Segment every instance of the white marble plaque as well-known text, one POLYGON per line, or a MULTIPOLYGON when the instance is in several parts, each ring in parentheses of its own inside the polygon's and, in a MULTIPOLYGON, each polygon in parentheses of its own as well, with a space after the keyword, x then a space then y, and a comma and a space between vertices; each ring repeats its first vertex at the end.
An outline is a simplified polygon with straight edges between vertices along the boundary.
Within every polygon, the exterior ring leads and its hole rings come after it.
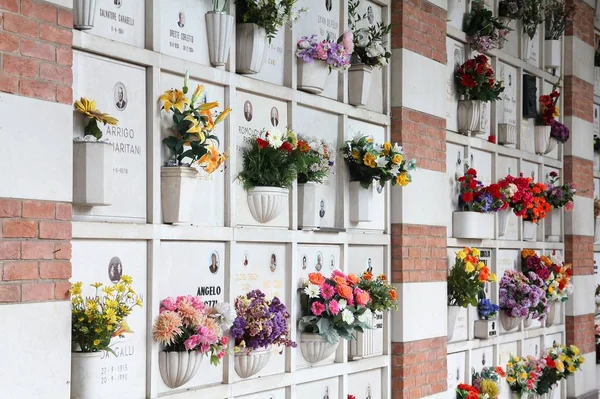
MULTIPOLYGON (((161 246, 161 266, 157 272, 158 290, 156 301, 152 306, 158 307, 160 301, 167 297, 176 297, 182 295, 200 295, 207 306, 214 306, 219 302, 224 302, 224 275, 227 268, 224 243, 169 241, 162 241, 161 246)), ((211 365, 208 358, 204 358, 198 374, 181 388, 189 388, 222 382, 223 368, 222 364, 217 367, 211 365)), ((172 390, 159 379, 159 392, 168 392, 172 390)))
POLYGON ((285 29, 289 29, 285 26, 281 28, 277 34, 268 45, 267 54, 260 72, 254 75, 245 75, 247 76, 278 85, 283 85, 284 81, 284 58, 285 36, 285 29))
POLYGON ((499 51, 503 51, 517 58, 519 57, 519 43, 522 32, 522 27, 520 21, 510 21, 509 26, 512 30, 509 33, 503 47, 504 48, 499 51))
MULTIPOLYGON (((375 230, 384 230, 385 222, 385 190, 378 190, 379 185, 375 183, 371 187, 374 191, 372 207, 372 222, 360 222, 358 223, 350 222, 348 213, 345 215, 346 219, 346 225, 351 228, 375 230)), ((352 139, 355 134, 359 132, 364 135, 368 135, 372 136, 375 142, 383 143, 385 139, 385 130, 383 127, 352 119, 348 119, 348 130, 345 135, 345 140, 352 139)), ((412 159, 412 154, 406 154, 407 159, 412 159)))
MULTIPOLYGON (((511 355, 515 356, 519 355, 518 350, 518 346, 517 342, 511 342, 509 343, 501 344, 498 349, 499 355, 499 364, 506 372, 506 366, 509 360, 511 355)), ((509 399, 511 391, 506 381, 506 379, 502 379, 500 383, 501 385, 501 390, 499 398, 504 399, 509 399)))
POLYGON ((458 385, 465 382, 467 380, 466 369, 466 352, 457 352, 459 353, 448 354, 447 361, 447 381, 448 389, 447 391, 449 394, 456 395, 455 391, 458 385))
POLYGON ((477 179, 481 181, 485 185, 489 185, 492 181, 492 154, 488 152, 480 150, 475 149, 471 149, 470 154, 468 158, 469 160, 468 165, 472 168, 477 169, 477 179))
POLYGON ((282 389, 272 390, 266 391, 254 394, 247 395, 236 397, 240 399, 285 399, 286 397, 284 388, 280 388, 282 389))
POLYGON ((539 182, 540 182, 538 174, 538 164, 526 161, 522 161, 521 164, 521 172, 523 176, 523 177, 532 179, 534 183, 539 182))
POLYGON ((340 398, 339 385, 338 378, 329 378, 331 379, 320 380, 298 385, 296 388, 296 395, 298 398, 331 399, 335 399, 340 398))
POLYGON ((518 82, 517 77, 517 72, 516 68, 500 62, 498 62, 496 75, 497 79, 504 81, 505 90, 501 95, 502 101, 496 102, 496 115, 497 123, 502 124, 508 124, 513 126, 517 126, 517 86, 518 82))
MULTIPOLYGON (((459 210, 459 201, 460 187, 457 181, 458 178, 464 175, 465 167, 465 163, 467 163, 467 158, 465 154, 465 148, 466 147, 450 143, 446 143, 446 174, 447 188, 450 201, 450 210, 459 210)), ((452 213, 450 212, 446 215, 448 230, 448 236, 452 237, 452 213)))
POLYGON ((144 47, 145 35, 145 2, 141 1, 113 0, 98 0, 97 4, 94 27, 87 32, 95 35, 140 47, 144 47))
MULTIPOLYGON (((527 61, 528 63, 533 65, 537 67, 539 67, 540 61, 539 57, 540 55, 540 28, 539 26, 534 37, 531 41, 531 56, 527 61)), ((523 35, 526 36, 526 34, 523 35)))
MULTIPOLYGON (((238 91, 237 94, 237 101, 238 107, 235 111, 238 131, 236 137, 237 173, 241 171, 243 166, 242 151, 253 138, 252 136, 276 127, 282 133, 284 133, 288 124, 287 119, 287 104, 283 102, 238 91)), ((237 197, 237 225, 255 225, 281 227, 285 227, 289 226, 289 210, 287 206, 280 216, 269 222, 264 224, 260 224, 251 216, 248 206, 246 193, 243 189, 241 182, 237 181, 238 186, 236 191, 237 197)))
MULTIPOLYGON (((74 75, 74 99, 84 97, 95 100, 99 110, 117 118, 119 122, 117 126, 98 124, 105 137, 113 143, 114 158, 113 163, 113 200, 111 206, 83 207, 74 207, 75 220, 112 221, 127 221, 146 222, 146 180, 147 176, 146 163, 146 78, 144 68, 135 66, 80 52, 75 52, 73 69, 74 75)), ((74 137, 82 136, 86 121, 80 114, 74 112, 74 137)))
MULTIPOLYGON (((596 104, 594 104, 593 125, 594 123, 594 134, 596 135, 600 135, 600 105, 596 104)), ((597 170, 597 165, 596 168, 597 170)))
MULTIPOLYGON (((193 209, 205 209, 209 212, 194 212, 192 218, 192 225, 217 226, 224 226, 224 210, 225 170, 230 160, 226 160, 224 166, 210 174, 201 171, 198 175, 198 180, 193 209)), ((222 111, 228 106, 224 100, 224 91, 223 87, 191 79, 188 84, 189 89, 188 98, 190 97, 198 84, 204 85, 204 91, 199 102, 219 102, 218 112, 222 111)), ((183 78, 172 74, 162 73, 161 78, 162 89, 166 90, 175 88, 181 90, 183 83, 183 78)), ((161 137, 165 138, 173 133, 169 130, 173 127, 172 113, 166 113, 160 110, 161 123, 161 137)), ((213 133, 218 137, 220 142, 219 151, 231 153, 226 146, 224 134, 224 123, 217 125, 213 133)), ((162 145, 162 164, 166 163, 171 153, 166 146, 162 145)), ((157 103, 157 111, 162 106, 157 103)))
POLYGON ((448 0, 447 5, 448 8, 447 15, 448 24, 462 31, 463 27, 463 23, 468 7, 469 2, 465 0, 448 0))
POLYGON ((202 64, 209 64, 209 59, 205 18, 205 13, 213 9, 210 1, 182 0, 160 0, 160 50, 162 53, 185 59, 191 61, 202 64))
MULTIPOLYGON (((371 83, 370 92, 366 108, 370 110, 383 113, 383 105, 385 92, 383 82, 384 73, 382 68, 373 68, 371 76, 371 83)), ((361 7, 366 7, 367 21, 371 26, 377 23, 383 21, 382 14, 382 7, 370 1, 365 1, 363 4, 361 1, 361 7)), ((387 51, 391 52, 391 42, 388 42, 385 46, 387 51)))
POLYGON ((600 264, 600 252, 594 252, 594 273, 596 284, 599 285, 600 283, 600 272, 599 268, 600 264))
POLYGON ((360 373, 350 374, 348 380, 348 394, 353 395, 357 398, 366 399, 375 399, 383 397, 381 386, 381 369, 374 369, 376 370, 367 371, 360 373))
POLYGON ((448 57, 448 61, 446 65, 446 74, 447 78, 446 85, 446 129, 454 132, 458 132, 457 121, 457 109, 459 97, 456 88, 455 78, 454 78, 456 69, 466 61, 465 50, 465 45, 448 37, 446 39, 446 45, 448 57))
POLYGON ((471 369, 475 369, 475 371, 479 372, 485 367, 495 367, 496 365, 494 355, 494 348, 491 346, 482 348, 471 351, 470 361, 471 369))
POLYGON ((521 149, 531 153, 535 153, 534 140, 534 134, 535 118, 530 118, 528 119, 523 119, 522 121, 520 133, 521 143, 521 149))
POLYGON ((526 339, 523 341, 522 352, 522 356, 533 356, 537 358, 541 357, 542 350, 539 336, 534 338, 526 339))
POLYGON ((103 366, 101 370, 100 383, 102 392, 98 392, 99 398, 110 398, 117 397, 140 398, 145 397, 146 379, 146 306, 151 306, 146 302, 147 264, 147 245, 145 241, 114 241, 92 240, 72 240, 72 282, 82 281, 84 285, 83 294, 90 296, 94 294, 95 289, 88 285, 97 281, 107 285, 117 281, 123 275, 130 275, 133 279, 133 287, 144 303, 143 309, 136 307, 127 319, 127 323, 134 332, 133 334, 126 334, 124 338, 113 338, 111 345, 117 356, 105 352, 102 357, 103 366))

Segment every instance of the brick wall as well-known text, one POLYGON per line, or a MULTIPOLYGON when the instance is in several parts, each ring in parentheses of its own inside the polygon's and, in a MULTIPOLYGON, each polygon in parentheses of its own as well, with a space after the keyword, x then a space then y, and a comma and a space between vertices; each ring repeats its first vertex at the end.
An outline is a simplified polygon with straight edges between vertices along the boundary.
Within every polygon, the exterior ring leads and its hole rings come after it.
POLYGON ((69 298, 69 284, 68 280, 71 276, 71 204, 58 202, 6 199, 0 199, 0 217, 1 229, 0 252, 0 302, 16 302, 62 300, 69 298))
POLYGON ((409 282, 418 282, 445 281, 447 277, 446 248, 446 227, 402 224, 393 224, 392 229, 392 281, 400 283, 409 282))
MULTIPOLYGON (((577 184, 577 195, 582 197, 593 198, 594 194, 593 171, 593 161, 571 156, 566 156, 564 159, 564 177, 566 182, 577 184)), ((572 134, 577 134, 576 132, 572 132, 572 134)))
POLYGON ((72 11, 43 1, 29 0, 0 0, 0 91, 51 101, 72 104, 72 11))
POLYGON ((582 354, 595 352, 595 335, 589 331, 594 331, 594 327, 595 323, 593 314, 585 314, 587 315, 575 316, 566 316, 566 339, 568 344, 576 345, 582 354))
POLYGON ((594 88, 592 84, 574 76, 566 76, 564 79, 563 94, 564 92, 564 112, 565 116, 575 116, 590 123, 593 122, 593 112, 589 111, 593 109, 593 92, 594 88))
POLYGON ((593 267, 594 263, 593 254, 594 250, 593 237, 589 236, 566 235, 565 238, 565 259, 572 264, 573 275, 593 275, 593 267))
POLYGON ((576 8, 576 13, 573 20, 573 24, 567 27, 565 35, 577 37, 589 45, 594 46, 594 8, 591 7, 582 0, 567 0, 567 4, 574 4, 576 8))

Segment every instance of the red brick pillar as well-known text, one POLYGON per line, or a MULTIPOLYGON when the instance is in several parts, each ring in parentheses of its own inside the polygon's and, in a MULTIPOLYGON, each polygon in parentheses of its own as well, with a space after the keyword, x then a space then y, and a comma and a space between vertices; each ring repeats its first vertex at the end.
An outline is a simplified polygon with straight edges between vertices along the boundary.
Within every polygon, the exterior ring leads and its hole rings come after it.
POLYGON ((413 175, 413 181, 409 186, 392 190, 392 280, 398 291, 400 311, 394 313, 392 331, 392 398, 420 398, 444 392, 447 388, 446 278, 447 274, 445 212, 447 196, 443 191, 446 166, 445 74, 446 54, 446 10, 424 0, 393 0, 392 5, 392 141, 400 143, 409 158, 416 158, 418 170, 413 175), (431 92, 427 85, 431 77, 443 79, 431 92))

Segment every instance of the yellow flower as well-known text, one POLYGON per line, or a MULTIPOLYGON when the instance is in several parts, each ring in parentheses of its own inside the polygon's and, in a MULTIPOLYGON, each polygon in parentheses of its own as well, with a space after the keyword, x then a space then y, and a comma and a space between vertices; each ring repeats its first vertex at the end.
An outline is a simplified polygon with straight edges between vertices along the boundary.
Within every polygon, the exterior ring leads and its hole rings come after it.
POLYGON ((132 284, 133 282, 133 280, 131 276, 127 275, 123 275, 121 278, 121 281, 126 284, 132 284))
POLYGON ((105 286, 102 288, 102 292, 103 292, 107 295, 112 295, 115 289, 114 286, 105 286))
POLYGON ((573 345, 570 345, 570 348, 574 355, 579 355, 580 352, 577 346, 573 345))
POLYGON ((512 368, 513 364, 512 362, 508 362, 507 364, 507 368, 512 368))
POLYGON ((465 251, 461 250, 457 253, 457 259, 462 260, 466 258, 466 254, 465 251))
POLYGON ((366 138, 366 142, 368 143, 372 143, 373 142, 373 138, 369 136, 369 137, 366 138))
POLYGON ((80 295, 81 293, 82 286, 82 282, 77 282, 71 285, 71 295, 80 295))
POLYGON ((231 111, 231 110, 232 109, 228 108, 226 109, 218 115, 214 122, 214 125, 216 125, 221 122, 225 120, 231 111))
POLYGON ((570 373, 574 373, 576 370, 576 369, 573 365, 569 365, 571 366, 567 366, 569 367, 567 368, 570 373))
POLYGON ((399 174, 396 179, 396 183, 401 186, 405 186, 409 184, 410 180, 409 182, 408 176, 406 172, 403 172, 399 174))
POLYGON ((136 305, 140 307, 142 307, 142 301, 138 296, 136 299, 136 305))
POLYGON ((486 379, 482 381, 481 380, 480 386, 482 395, 483 394, 487 394, 489 398, 497 398, 499 391, 497 384, 492 380, 490 379, 486 379))
POLYGON ((89 285, 95 288, 98 288, 102 286, 103 284, 99 282, 95 282, 97 283, 95 283, 89 285))
POLYGON ((519 362, 520 360, 521 359, 517 356, 516 356, 513 358, 515 362, 519 362))
POLYGON ((386 141, 383 145, 383 151, 385 155, 387 155, 391 152, 392 146, 390 142, 388 141, 386 141))
POLYGON ((479 257, 480 255, 480 251, 476 248, 472 248, 472 255, 476 257, 479 257))
POLYGON ((125 293, 123 292, 127 291, 127 287, 122 283, 117 283, 115 287, 119 293, 125 293))
POLYGON ((96 346, 100 345, 100 341, 101 340, 97 339, 95 341, 94 339, 93 345, 96 346))
POLYGON ((80 100, 75 101, 74 106, 76 111, 84 115, 90 119, 94 119, 101 122, 105 124, 115 125, 119 122, 117 119, 107 114, 103 113, 96 109, 96 105, 95 101, 86 99, 82 97, 80 100))
POLYGON ((395 165, 398 165, 402 163, 403 159, 402 155, 399 154, 395 154, 392 158, 391 162, 395 165))
POLYGON ((559 360, 561 361, 565 361, 567 357, 565 357, 567 356, 561 353, 559 356, 559 360))
POLYGON ((467 271, 469 273, 473 272, 475 268, 474 269, 474 265, 470 262, 466 262, 465 265, 465 271, 467 271))
POLYGON ((193 114, 189 114, 183 119, 190 122, 191 124, 187 131, 185 132, 189 133, 193 133, 198 135, 198 140, 193 140, 196 141, 204 142, 205 138, 203 131, 204 126, 203 125, 201 126, 198 120, 193 114))
POLYGON ((197 85, 197 86, 192 96, 191 101, 192 106, 200 96, 202 93, 204 89, 204 86, 202 85, 197 85))
POLYGON ((581 364, 585 363, 585 359, 582 355, 581 357, 578 358, 580 359, 578 359, 580 363, 581 364))
POLYGON ((521 380, 522 379, 526 379, 528 378, 528 374, 526 372, 522 372, 520 375, 521 380))
POLYGON ((91 312, 96 310, 98 307, 98 305, 96 301, 94 300, 89 300, 87 303, 87 310, 91 312))
POLYGON ((218 169, 223 162, 224 162, 226 158, 224 154, 220 154, 216 148, 214 144, 210 144, 207 148, 207 153, 200 158, 197 163, 204 168, 207 173, 211 173, 218 169))
POLYGON ((158 99, 163 102, 163 109, 168 112, 173 108, 177 109, 182 114, 184 110, 184 106, 190 104, 189 99, 187 99, 182 91, 175 89, 171 89, 173 90, 168 90, 158 99))
POLYGON ((353 149, 352 154, 353 159, 358 160, 360 156, 360 154, 358 150, 354 150, 353 149))
POLYGON ((556 369, 560 372, 564 372, 564 366, 563 362, 559 359, 555 361, 556 367, 556 369))
POLYGON ((495 282, 497 281, 497 277, 496 274, 492 274, 494 273, 490 274, 488 280, 491 282, 495 282))
POLYGON ((512 377, 509 377, 508 376, 507 381, 509 384, 513 384, 516 380, 516 379, 512 377))
POLYGON ((372 154, 367 152, 364 156, 363 159, 364 164, 372 168, 375 168, 377 165, 375 158, 376 157, 372 154))
POLYGON ((554 288, 550 285, 548 288, 548 293, 552 294, 554 292, 554 288))
POLYGON ((480 270, 484 267, 485 267, 485 264, 482 262, 478 262, 477 267, 478 272, 480 270))
POLYGON ((117 322, 117 316, 115 310, 111 308, 107 308, 105 312, 105 318, 109 323, 114 324, 117 322))
POLYGON ((560 116, 560 110, 558 105, 556 105, 555 110, 553 114, 554 119, 555 118, 560 116))

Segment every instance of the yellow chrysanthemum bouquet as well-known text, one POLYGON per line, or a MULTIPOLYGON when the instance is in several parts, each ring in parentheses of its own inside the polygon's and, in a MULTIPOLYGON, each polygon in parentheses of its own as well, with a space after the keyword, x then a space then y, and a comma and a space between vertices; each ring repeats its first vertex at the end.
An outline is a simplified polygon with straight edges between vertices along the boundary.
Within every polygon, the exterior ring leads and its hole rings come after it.
POLYGON ((383 187, 388 180, 393 185, 407 186, 411 181, 411 176, 408 172, 416 170, 416 160, 406 160, 402 147, 395 143, 386 142, 382 145, 374 142, 372 137, 363 135, 359 133, 351 140, 346 141, 340 151, 349 168, 350 176, 351 181, 359 181, 361 186, 367 190, 376 179, 383 187))
POLYGON ((74 102, 74 109, 83 115, 89 120, 84 130, 84 136, 92 136, 99 140, 102 138, 103 134, 97 123, 100 122, 106 125, 117 125, 118 121, 117 119, 96 109, 96 102, 92 100, 83 97, 74 102))
POLYGON ((489 268, 479 259, 480 251, 476 248, 466 247, 456 253, 455 264, 450 271, 447 279, 448 289, 448 306, 458 306, 467 308, 469 305, 473 306, 477 306, 479 296, 484 290, 485 283, 490 282, 496 282, 497 278, 495 274, 491 273, 489 268))
POLYGON ((162 103, 162 108, 165 112, 173 114, 173 125, 172 129, 175 134, 164 139, 163 143, 171 152, 171 158, 166 166, 188 166, 195 163, 208 173, 212 173, 219 168, 226 158, 226 154, 218 152, 219 142, 218 137, 213 134, 216 125, 226 119, 230 111, 229 107, 217 115, 213 110, 219 106, 218 102, 199 103, 204 87, 199 84, 190 98, 186 97, 189 76, 187 73, 182 90, 175 89, 167 90, 159 99, 162 103))
POLYGON ((135 307, 141 307, 143 302, 132 287, 133 280, 130 276, 124 275, 118 283, 105 286, 101 283, 90 284, 95 288, 95 294, 90 297, 85 297, 82 292, 82 282, 73 283, 71 290, 72 316, 72 341, 75 351, 86 352, 111 351, 110 344, 112 338, 117 336, 121 337, 126 333, 132 333, 125 321, 135 307))

